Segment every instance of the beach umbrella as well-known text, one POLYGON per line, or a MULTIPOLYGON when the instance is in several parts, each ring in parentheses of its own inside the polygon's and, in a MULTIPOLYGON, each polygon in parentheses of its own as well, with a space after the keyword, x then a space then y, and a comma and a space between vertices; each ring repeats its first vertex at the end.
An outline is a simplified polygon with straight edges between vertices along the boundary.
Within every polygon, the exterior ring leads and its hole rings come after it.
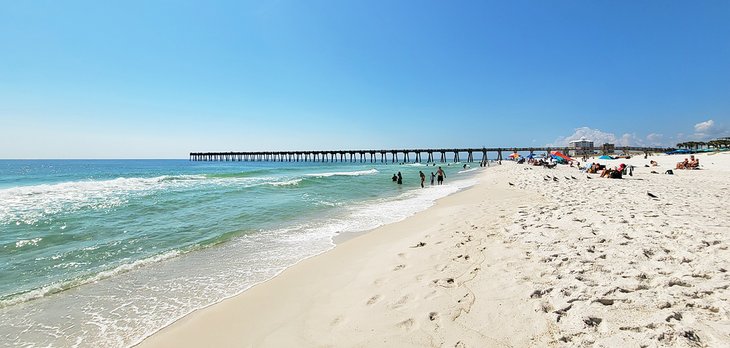
POLYGON ((511 153, 513 154, 509 155, 509 157, 514 158, 516 158, 520 156, 518 153, 511 153))
POLYGON ((559 151, 551 151, 551 155, 555 158, 560 158, 566 161, 571 161, 572 159, 568 156, 559 151))
POLYGON ((610 156, 606 155, 603 155, 598 158, 600 159, 604 159, 613 160, 614 158, 610 156))

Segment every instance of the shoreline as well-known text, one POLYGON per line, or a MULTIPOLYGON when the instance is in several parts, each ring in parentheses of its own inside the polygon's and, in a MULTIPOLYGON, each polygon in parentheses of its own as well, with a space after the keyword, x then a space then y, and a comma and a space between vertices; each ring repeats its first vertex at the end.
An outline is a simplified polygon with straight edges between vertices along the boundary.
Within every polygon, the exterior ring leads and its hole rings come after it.
MULTIPOLYGON (((322 185, 332 181, 340 185, 328 191, 348 193, 345 188, 356 186, 362 192, 372 192, 370 199, 356 200, 357 194, 343 195, 349 204, 336 204, 338 195, 324 195, 311 198, 302 196, 302 203, 321 205, 320 210, 337 212, 333 214, 321 214, 311 219, 304 217, 300 220, 309 223, 304 225, 295 221, 280 228, 265 229, 266 233, 244 233, 208 247, 198 248, 161 262, 154 257, 103 272, 103 281, 93 281, 82 286, 74 286, 58 293, 4 308, 0 315, 4 320, 0 331, 12 341, 40 344, 71 344, 75 342, 87 342, 112 346, 130 346, 187 314, 243 292, 254 284, 264 282, 299 261, 330 249, 336 245, 331 240, 338 232, 347 237, 353 237, 361 232, 403 219, 434 204, 435 200, 472 184, 471 175, 458 175, 441 187, 414 188, 416 181, 409 181, 404 185, 384 185, 380 177, 371 175, 375 171, 369 166, 365 172, 361 164, 335 170, 301 170, 291 175, 317 176, 312 181, 322 185), (27 322, 34 329, 21 331, 13 329, 13 322, 27 322), (45 334, 53 327, 64 327, 62 335, 45 334), (125 306, 116 309, 117 302, 124 298, 125 306), (380 188, 379 194, 374 194, 372 187, 380 188), (66 328, 67 322, 79 323, 66 328), (297 229, 292 233, 290 225, 297 229)), ((186 201, 189 207, 201 212, 198 221, 217 220, 215 210, 203 209, 194 201, 186 201)), ((173 180, 159 180, 168 176, 153 175, 154 181, 166 185, 181 182, 187 185, 188 174, 180 174, 173 180)), ((277 185, 259 185, 268 190, 292 195, 289 185, 279 189, 277 185)), ((58 185, 38 186, 52 193, 67 189, 66 184, 58 185)), ((109 180, 90 181, 95 185, 91 189, 108 186, 109 180)), ((207 176, 197 175, 195 184, 205 185, 207 176)), ((289 180, 286 176, 263 179, 274 182, 289 180)), ((71 189, 86 193, 72 181, 71 189)), ((305 189, 316 190, 318 185, 303 185, 305 189)), ((230 183, 214 177, 216 185, 230 183)), ((138 181, 150 181, 142 175, 138 181)), ((158 186, 151 187, 150 191, 159 190, 158 186)), ((132 161, 132 168, 140 164, 132 161)))
MULTIPOLYGON (((283 271, 275 277, 254 286, 242 293, 203 309, 192 312, 142 341, 138 347, 193 346, 205 344, 249 346, 308 345, 383 345, 379 340, 351 341, 345 338, 351 330, 362 331, 362 328, 340 325, 349 320, 327 310, 328 305, 317 306, 299 301, 303 296, 319 304, 332 302, 328 295, 322 296, 321 292, 342 287, 359 293, 382 285, 382 280, 370 281, 369 277, 353 277, 346 273, 368 274, 372 268, 388 269, 402 282, 404 274, 410 274, 420 282, 426 282, 430 291, 424 295, 423 304, 436 300, 443 311, 443 316, 461 316, 466 309, 451 310, 454 291, 459 291, 465 286, 454 286, 455 278, 425 279, 439 276, 448 266, 440 270, 432 269, 431 262, 415 262, 427 267, 417 271, 421 266, 402 264, 390 265, 380 256, 388 249, 397 261, 404 262, 408 253, 430 249, 425 255, 438 258, 442 253, 440 245, 457 238, 464 239, 451 247, 456 252, 470 250, 476 253, 483 253, 488 249, 495 251, 491 257, 502 257, 504 253, 496 252, 494 245, 483 246, 465 231, 487 228, 459 222, 462 234, 436 237, 432 234, 447 230, 440 221, 454 214, 454 209, 467 214, 471 209, 464 201, 479 202, 485 193, 493 196, 496 203, 491 208, 497 219, 504 223, 509 214, 497 215, 516 208, 515 201, 526 203, 531 195, 504 188, 507 184, 489 173, 508 170, 509 165, 492 167, 477 174, 478 183, 436 201, 434 205, 403 220, 361 233, 336 245, 333 249, 301 261, 283 271), (308 335, 306 327, 323 325, 328 332, 337 327, 344 330, 343 336, 323 343, 308 335), (294 320, 284 320, 292 315, 309 318, 303 323, 294 320), (306 288, 307 293, 293 293, 290 288, 306 288), (395 252, 396 245, 401 252, 395 252), (420 247, 421 239, 425 245, 420 247)), ((414 296, 404 296, 387 305, 381 295, 362 295, 356 299, 350 297, 336 301, 343 310, 351 303, 365 306, 358 313, 366 326, 382 326, 380 315, 366 314, 368 307, 382 305, 389 316, 399 312, 408 300, 416 300, 414 296)), ((391 334, 390 343, 408 346, 414 342, 401 341, 404 333, 414 334, 416 318, 394 319, 390 326, 397 329, 391 334)), ((452 268, 469 277, 476 267, 490 257, 463 256, 452 268)), ((530 335, 529 340, 536 339, 541 342, 548 324, 545 319, 531 318, 544 322, 536 327, 540 334, 530 335)), ((518 283, 517 276, 502 281, 506 287, 528 289, 518 283)), ((523 299, 515 298, 508 301, 519 307, 533 306, 523 299)), ((494 268, 494 275, 513 272, 501 266, 486 266, 494 268)), ((433 325, 436 321, 429 310, 420 317, 433 325)), ((464 215, 468 219, 480 219, 479 214, 464 215)), ((391 291, 408 286, 409 281, 394 287, 391 291)), ((518 330, 532 330, 521 325, 512 325, 518 330)), ((502 321, 498 318, 492 318, 493 325, 502 321)), ((473 342, 479 342, 481 337, 472 337, 473 342)), ((490 223, 492 229, 500 224, 490 223)), ((422 343, 429 339, 421 337, 422 343)))
MULTIPOLYGON (((252 289, 271 281, 290 269, 309 259, 319 257, 330 252, 339 246, 339 245, 360 237, 380 228, 405 221, 434 207, 441 200, 472 188, 478 183, 477 176, 471 172, 470 177, 462 178, 458 178, 453 181, 457 186, 456 191, 435 199, 432 205, 422 210, 416 211, 411 214, 393 222, 388 222, 382 225, 362 231, 340 233, 331 237, 332 246, 331 248, 303 258, 279 271, 270 278, 254 284, 233 295, 229 296, 207 305, 193 310, 156 330, 152 333, 131 344, 131 347, 135 347, 142 346, 149 338, 159 334, 162 331, 191 315, 218 305, 222 303, 243 295, 252 289), (472 181, 472 183, 464 184, 472 181)), ((437 185, 430 185, 426 184, 426 189, 431 188, 437 188, 437 185)), ((482 168, 478 167, 476 168, 471 168, 467 171, 481 170, 482 168)), ((418 187, 413 189, 409 188, 405 190, 410 190, 421 191, 418 187)), ((488 169, 485 166, 484 170, 488 169)))
MULTIPOLYGON (((478 185, 478 180, 472 184, 465 187, 460 187, 454 192, 442 197, 435 200, 434 204, 422 210, 416 212, 411 215, 407 216, 401 220, 396 221, 392 222, 370 229, 361 231, 353 232, 347 232, 338 234, 332 237, 332 241, 335 247, 350 240, 371 232, 377 229, 391 224, 400 222, 408 219, 418 214, 428 210, 432 208, 441 200, 447 197, 457 194, 461 192, 467 191, 472 188, 476 185, 478 185)), ((477 180, 474 178, 470 178, 468 179, 460 179, 463 180, 477 180)), ((328 252, 328 250, 324 252, 328 252)))
POLYGON ((600 178, 566 166, 549 169, 506 163, 478 173, 476 185, 437 200, 434 205, 405 219, 355 236, 316 256, 310 257, 240 294, 188 315, 143 340, 139 347, 222 346, 387 346, 410 347, 433 346, 641 346, 721 346, 730 343, 728 252, 730 216, 721 203, 730 190, 726 176, 730 168, 730 155, 713 154, 701 156, 703 171, 675 170, 674 175, 654 174, 649 171, 672 169, 684 156, 654 156, 645 160, 639 157, 628 160, 600 161, 613 166, 623 162, 635 166, 633 175, 622 180, 600 178), (659 161, 660 167, 643 167, 651 159, 659 161))

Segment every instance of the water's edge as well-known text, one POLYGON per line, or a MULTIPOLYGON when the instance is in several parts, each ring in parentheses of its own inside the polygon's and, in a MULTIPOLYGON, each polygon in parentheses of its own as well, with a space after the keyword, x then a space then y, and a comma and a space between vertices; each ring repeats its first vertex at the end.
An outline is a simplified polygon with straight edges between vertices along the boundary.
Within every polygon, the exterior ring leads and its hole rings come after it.
POLYGON ((414 215, 426 212, 437 204, 437 202, 445 198, 467 190, 480 183, 477 179, 470 179, 473 181, 464 186, 459 188, 455 191, 444 196, 440 197, 433 201, 431 205, 402 218, 398 220, 363 231, 342 233, 331 237, 332 243, 331 247, 327 249, 312 255, 303 258, 290 265, 285 267, 269 278, 251 285, 239 292, 221 299, 208 305, 198 308, 192 310, 187 313, 172 320, 167 324, 163 326, 146 336, 131 344, 129 347, 134 347, 138 346, 147 339, 162 331, 188 316, 244 294, 247 291, 255 287, 268 282, 277 277, 287 270, 308 259, 328 253, 340 245, 358 237, 372 232, 375 230, 392 224, 401 222, 413 217, 414 215))

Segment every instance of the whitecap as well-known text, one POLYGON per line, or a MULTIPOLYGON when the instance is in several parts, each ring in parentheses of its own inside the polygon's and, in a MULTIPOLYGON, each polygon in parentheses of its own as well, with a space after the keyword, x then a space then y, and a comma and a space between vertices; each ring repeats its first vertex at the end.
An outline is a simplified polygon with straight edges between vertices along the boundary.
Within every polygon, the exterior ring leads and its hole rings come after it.
POLYGON ((373 175, 378 173, 380 172, 376 169, 372 169, 368 170, 357 171, 347 172, 332 172, 326 173, 308 174, 304 174, 307 176, 316 177, 320 177, 343 176, 352 176, 369 175, 373 175))
POLYGON ((285 181, 274 182, 270 182, 267 184, 274 186, 295 186, 299 184, 302 180, 301 177, 300 179, 296 179, 285 181))
POLYGON ((18 248, 25 247, 23 246, 31 245, 35 246, 43 239, 39 237, 37 238, 35 238, 27 240, 20 240, 15 243, 15 247, 18 248))

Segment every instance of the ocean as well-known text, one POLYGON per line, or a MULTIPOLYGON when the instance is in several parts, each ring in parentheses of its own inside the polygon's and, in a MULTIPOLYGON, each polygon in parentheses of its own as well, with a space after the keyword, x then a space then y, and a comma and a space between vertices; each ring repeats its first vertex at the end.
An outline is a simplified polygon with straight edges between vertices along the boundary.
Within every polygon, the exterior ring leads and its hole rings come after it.
POLYGON ((129 347, 188 313, 226 299, 272 277, 301 260, 334 248, 335 237, 364 231, 408 217, 433 205, 435 200, 474 184, 473 169, 464 170, 461 164, 442 165, 447 175, 444 186, 431 186, 427 177, 425 190, 420 188, 419 169, 429 177, 437 168, 423 164, 244 162, 192 162, 183 160, 0 160, 0 343, 5 346, 104 347, 129 347), (399 171, 404 175, 403 186, 390 181, 393 174, 399 171))

